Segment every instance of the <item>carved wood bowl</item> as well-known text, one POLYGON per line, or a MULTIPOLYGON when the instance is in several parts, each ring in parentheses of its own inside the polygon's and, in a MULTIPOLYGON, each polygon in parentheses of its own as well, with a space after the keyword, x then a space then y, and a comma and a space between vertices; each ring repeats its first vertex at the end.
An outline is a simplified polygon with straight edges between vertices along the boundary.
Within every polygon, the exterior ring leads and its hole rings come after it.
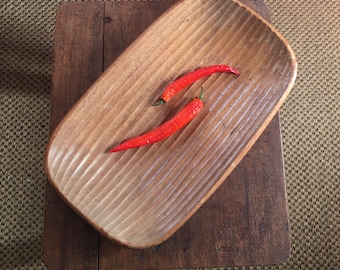
POLYGON ((145 248, 156 245, 167 239, 194 214, 222 183, 245 155, 280 108, 292 87, 296 76, 297 63, 291 48, 282 36, 258 15, 237 1, 219 0, 185 0, 176 4, 162 16, 108 68, 65 117, 52 134, 45 155, 45 165, 49 180, 62 197, 88 222, 108 238, 130 248, 145 248), (170 117, 187 102, 199 94, 202 85, 205 90, 206 105, 200 114, 184 128, 167 139, 152 145, 116 153, 107 153, 108 149, 126 139, 151 130, 170 117), (151 106, 167 84, 182 74, 197 68, 214 64, 228 64, 239 70, 241 75, 218 73, 197 81, 164 106, 156 107, 151 106))

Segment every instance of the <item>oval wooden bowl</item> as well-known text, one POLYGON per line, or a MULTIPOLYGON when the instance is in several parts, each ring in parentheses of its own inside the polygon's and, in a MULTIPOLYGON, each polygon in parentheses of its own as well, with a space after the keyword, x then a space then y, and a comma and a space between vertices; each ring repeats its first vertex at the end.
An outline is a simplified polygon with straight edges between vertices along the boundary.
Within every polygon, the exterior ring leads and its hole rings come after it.
POLYGON ((82 216, 105 236, 121 244, 133 248, 146 248, 160 243, 169 237, 192 216, 223 182, 255 142, 285 100, 296 78, 296 60, 291 48, 279 33, 252 11, 238 2, 225 0, 184 0, 174 6, 159 19, 122 55, 108 69, 85 94, 67 115, 52 134, 45 156, 45 166, 50 181, 63 198, 82 216), (167 139, 156 144, 113 154, 107 153, 108 149, 126 139, 138 135, 156 127, 199 93, 201 85, 205 90, 206 104, 202 112, 187 126, 167 139), (240 76, 229 74, 216 74, 198 81, 163 107, 150 106, 159 96, 165 85, 180 75, 196 68, 215 64, 230 64, 241 72, 240 76))

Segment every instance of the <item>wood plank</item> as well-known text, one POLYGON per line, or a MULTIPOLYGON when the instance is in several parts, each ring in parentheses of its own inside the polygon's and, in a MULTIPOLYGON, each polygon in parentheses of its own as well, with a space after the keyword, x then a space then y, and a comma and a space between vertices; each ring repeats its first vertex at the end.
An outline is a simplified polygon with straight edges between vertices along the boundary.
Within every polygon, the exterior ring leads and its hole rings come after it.
MULTIPOLYGON (((51 132, 77 100, 102 73, 103 59, 103 52, 97 48, 103 48, 103 15, 104 7, 103 3, 96 3, 92 2, 85 5, 81 3, 71 3, 60 5, 56 20, 55 43, 55 60, 54 64, 51 118, 51 132)), ((49 269, 98 269, 98 248, 99 234, 91 227, 67 205, 63 201, 48 182, 46 188, 44 233, 43 244, 43 260, 49 269)))
MULTIPOLYGON (((46 201, 44 239, 44 260, 49 269, 67 269, 72 266, 77 269, 143 269, 217 267, 243 265, 259 265, 280 263, 285 261, 289 254, 289 234, 279 121, 278 114, 257 142, 228 179, 197 213, 176 233, 168 240, 156 247, 144 250, 134 250, 121 247, 101 236, 89 226, 74 212, 62 202, 60 198, 48 184, 46 188, 46 201)), ((103 3, 91 2, 71 3, 65 4, 59 9, 56 25, 56 44, 53 82, 51 130, 56 125, 73 104, 111 62, 161 14, 176 0, 166 1, 116 1, 103 3)), ((242 1, 254 8, 268 20, 268 10, 262 1, 242 1)))

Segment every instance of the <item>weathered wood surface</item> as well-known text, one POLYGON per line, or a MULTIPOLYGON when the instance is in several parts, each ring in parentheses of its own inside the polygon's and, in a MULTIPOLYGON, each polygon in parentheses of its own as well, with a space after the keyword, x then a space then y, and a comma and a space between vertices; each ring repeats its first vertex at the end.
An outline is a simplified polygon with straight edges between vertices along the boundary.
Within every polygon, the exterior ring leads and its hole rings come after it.
MULTIPOLYGON (((239 165, 217 191, 192 218, 169 239, 157 247, 143 250, 132 250, 119 246, 100 235, 63 202, 50 185, 46 186, 44 245, 44 260, 49 269, 145 269, 210 267, 244 265, 259 265, 280 263, 285 261, 289 254, 289 232, 279 121, 277 114, 260 138, 239 165)), ((55 46, 55 62, 54 66, 51 121, 51 131, 69 109, 121 52, 133 41, 159 16, 176 1, 172 1, 151 1, 83 2, 63 4, 59 9, 56 23, 55 46)), ((262 1, 243 1, 269 20, 269 13, 262 1)))

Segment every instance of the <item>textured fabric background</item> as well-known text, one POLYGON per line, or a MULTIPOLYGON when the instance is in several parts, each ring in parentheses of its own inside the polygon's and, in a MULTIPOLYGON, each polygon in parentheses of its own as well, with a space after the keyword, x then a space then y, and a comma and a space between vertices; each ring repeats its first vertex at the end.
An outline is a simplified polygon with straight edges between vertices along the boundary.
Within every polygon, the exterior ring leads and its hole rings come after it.
MULTIPOLYGON (((340 124, 340 82, 339 78, 340 10, 339 0, 317 1, 297 1, 289 0, 283 1, 265 0, 270 9, 273 24, 290 42, 298 58, 298 77, 292 93, 281 110, 284 153, 291 231, 292 250, 290 259, 286 264, 268 267, 244 268, 240 269, 340 269, 339 257, 340 253, 339 240, 340 223, 339 203, 340 156, 339 152, 340 124)), ((61 0, 20 0, 1 0, 0 5, 0 172, 0 269, 45 269, 41 259, 42 251, 40 243, 42 238, 45 177, 43 167, 43 152, 48 139, 49 129, 50 98, 53 57, 53 38, 56 10, 61 0)))

